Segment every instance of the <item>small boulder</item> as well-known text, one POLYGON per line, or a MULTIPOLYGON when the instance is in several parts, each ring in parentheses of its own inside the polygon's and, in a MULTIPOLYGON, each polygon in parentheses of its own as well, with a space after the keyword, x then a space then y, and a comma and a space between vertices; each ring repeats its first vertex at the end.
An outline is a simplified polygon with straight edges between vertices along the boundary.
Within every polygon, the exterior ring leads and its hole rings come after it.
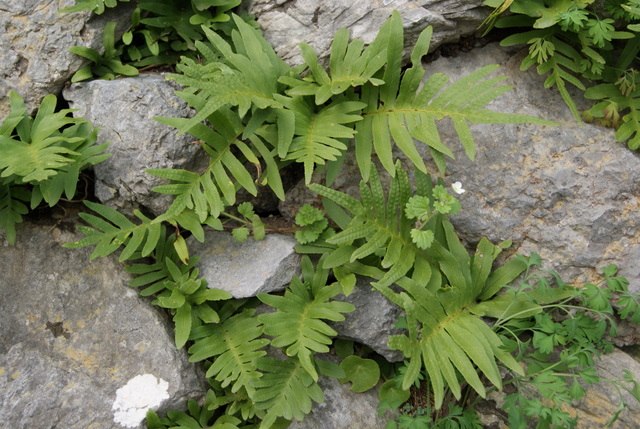
POLYGON ((107 9, 103 15, 96 15, 87 11, 61 14, 57 11, 76 4, 75 0, 67 0, 43 2, 36 0, 11 1, 0 0, 0 26, 2 33, 0 40, 0 119, 9 113, 9 91, 14 90, 24 98, 31 112, 37 107, 44 96, 48 94, 58 94, 64 85, 78 69, 87 64, 88 60, 70 52, 69 47, 81 46, 103 51, 102 37, 105 24, 110 21, 116 22, 116 33, 122 34, 130 23, 130 17, 135 3, 120 3, 117 8, 107 9))
POLYGON ((63 249, 61 244, 79 239, 79 235, 48 225, 36 225, 26 222, 18 226, 18 240, 15 246, 0 247, 0 264, 3 274, 0 280, 0 392, 0 420, 4 427, 18 429, 52 427, 71 429, 101 429, 144 428, 143 421, 149 406, 159 411, 183 408, 188 399, 202 396, 206 390, 202 371, 189 361, 185 350, 176 350, 173 340, 172 325, 169 319, 127 285, 130 276, 114 256, 89 262, 90 249, 63 249))
POLYGON ((73 84, 63 92, 65 99, 69 101, 70 107, 78 110, 74 115, 87 119, 100 128, 99 140, 112 142, 106 152, 113 154, 110 158, 94 167, 96 178, 96 196, 104 203, 117 209, 130 212, 133 208, 145 207, 158 216, 170 206, 173 196, 156 193, 151 188, 167 182, 144 171, 154 168, 194 169, 209 159, 194 137, 188 134, 177 135, 178 130, 154 120, 156 116, 175 117, 189 117, 192 112, 174 92, 178 87, 171 81, 167 81, 164 75, 155 74, 109 81, 101 80, 73 84))
POLYGON ((206 231, 205 243, 200 243, 192 237, 188 239, 190 253, 201 257, 198 265, 200 276, 207 280, 208 287, 225 290, 232 294, 234 298, 243 298, 255 296, 259 293, 267 293, 284 289, 290 283, 292 276, 300 274, 300 258, 293 249, 297 242, 292 237, 279 234, 268 234, 263 240, 257 241, 251 238, 241 243, 235 240, 230 233, 212 231, 206 231))

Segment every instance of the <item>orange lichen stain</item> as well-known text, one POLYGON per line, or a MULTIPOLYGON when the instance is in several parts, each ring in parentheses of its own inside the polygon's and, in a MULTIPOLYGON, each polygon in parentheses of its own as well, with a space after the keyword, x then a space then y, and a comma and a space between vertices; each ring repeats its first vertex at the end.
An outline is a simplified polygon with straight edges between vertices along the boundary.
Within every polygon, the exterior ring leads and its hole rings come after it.
POLYGON ((89 354, 81 350, 73 348, 66 348, 65 354, 68 358, 76 362, 91 372, 96 372, 100 369, 99 358, 94 355, 89 354))

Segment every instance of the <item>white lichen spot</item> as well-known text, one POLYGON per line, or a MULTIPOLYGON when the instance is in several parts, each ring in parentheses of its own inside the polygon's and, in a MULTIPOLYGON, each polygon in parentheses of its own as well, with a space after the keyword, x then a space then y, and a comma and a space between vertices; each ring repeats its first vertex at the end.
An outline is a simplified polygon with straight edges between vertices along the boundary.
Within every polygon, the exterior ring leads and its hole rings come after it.
POLYGON ((114 411, 114 421, 124 427, 129 428, 134 428, 139 426, 144 419, 149 408, 157 408, 164 401, 169 398, 168 390, 169 384, 165 380, 159 379, 150 374, 143 374, 133 378, 125 385, 116 391, 116 399, 112 407, 114 411))

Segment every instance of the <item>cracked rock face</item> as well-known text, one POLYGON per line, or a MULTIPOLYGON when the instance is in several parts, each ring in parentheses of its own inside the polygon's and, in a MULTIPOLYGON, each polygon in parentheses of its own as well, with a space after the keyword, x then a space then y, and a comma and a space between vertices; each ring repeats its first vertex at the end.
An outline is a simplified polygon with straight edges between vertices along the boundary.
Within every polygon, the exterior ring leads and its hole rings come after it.
POLYGON ((498 72, 509 77, 505 83, 516 87, 492 103, 490 108, 498 111, 531 115, 559 122, 561 126, 513 125, 479 125, 472 128, 478 151, 475 162, 470 161, 463 153, 452 126, 442 123, 443 140, 456 148, 456 160, 447 160, 446 184, 461 181, 467 191, 459 197, 464 209, 451 220, 465 239, 473 244, 486 235, 492 242, 513 239, 515 251, 525 255, 535 252, 541 255, 545 268, 557 270, 565 281, 578 283, 598 281, 597 271, 612 263, 617 264, 621 274, 630 279, 630 290, 640 293, 640 219, 637 214, 640 207, 640 157, 623 144, 615 141, 613 130, 589 124, 578 124, 557 92, 543 88, 543 78, 532 71, 524 73, 518 69, 524 52, 514 54, 494 44, 456 58, 444 58, 429 65, 427 73, 444 72, 455 80, 484 65, 498 63, 502 65, 498 72))
POLYGON ((489 9, 482 7, 482 0, 460 1, 426 0, 356 0, 352 1, 334 0, 249 0, 248 5, 249 12, 255 15, 263 30, 266 39, 274 48, 278 55, 291 64, 302 64, 298 46, 300 42, 308 43, 315 49, 321 59, 328 57, 333 36, 339 28, 345 27, 349 29, 352 37, 362 39, 367 43, 371 43, 377 34, 378 30, 390 15, 393 9, 398 10, 402 17, 405 29, 405 46, 412 46, 422 30, 429 25, 433 26, 434 33, 432 38, 431 50, 442 44, 459 40, 460 36, 472 34, 484 19, 489 9))
POLYGON ((60 14, 56 11, 75 4, 74 0, 50 0, 45 2, 34 0, 0 0, 0 79, 0 119, 9 113, 9 103, 8 92, 13 89, 22 96, 30 110, 36 108, 44 96, 50 93, 57 94, 76 71, 89 61, 68 51, 69 47, 84 46, 102 51, 102 36, 105 23, 109 21, 117 22, 116 32, 121 33, 129 22, 133 3, 125 3, 117 8, 108 10, 102 15, 93 15, 86 11, 81 12, 60 14))
POLYGON ((105 152, 113 154, 110 158, 94 167, 96 178, 96 195, 103 203, 118 209, 130 212, 134 208, 145 207, 157 215, 166 211, 174 197, 153 192, 152 188, 166 181, 146 173, 146 169, 156 168, 197 169, 200 162, 209 162, 200 145, 194 143, 194 137, 188 134, 177 135, 178 130, 152 119, 157 116, 174 117, 189 117, 192 112, 182 100, 173 93, 178 87, 165 79, 164 75, 146 75, 133 78, 127 78, 110 81, 100 80, 73 84, 62 93, 72 108, 77 109, 76 116, 85 118, 100 128, 99 140, 112 142, 105 152))
POLYGON ((0 412, 1 427, 16 429, 38 428, 103 429, 142 428, 147 409, 152 407, 160 412, 183 407, 186 400, 204 395, 205 381, 202 371, 189 361, 186 351, 175 349, 171 322, 127 284, 131 277, 114 256, 89 262, 90 249, 63 249, 61 244, 79 239, 81 235, 47 225, 34 225, 26 222, 18 225, 18 239, 15 246, 0 246, 0 264, 3 274, 0 280, 0 412))

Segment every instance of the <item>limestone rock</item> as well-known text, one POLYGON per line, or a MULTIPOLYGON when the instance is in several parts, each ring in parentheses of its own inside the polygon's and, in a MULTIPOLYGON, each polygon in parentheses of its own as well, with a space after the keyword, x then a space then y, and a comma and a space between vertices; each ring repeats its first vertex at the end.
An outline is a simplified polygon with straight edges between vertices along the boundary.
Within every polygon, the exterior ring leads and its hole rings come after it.
POLYGON ((191 170, 207 158, 198 144, 194 144, 194 137, 188 134, 177 136, 177 130, 154 120, 155 116, 188 117, 192 112, 183 101, 173 93, 178 87, 161 75, 146 75, 133 78, 127 78, 110 81, 99 80, 73 84, 63 92, 71 107, 78 110, 75 115, 89 120, 100 128, 99 141, 112 141, 111 146, 105 151, 113 154, 108 160, 95 166, 96 182, 96 195, 104 203, 118 209, 130 211, 143 205, 157 215, 166 211, 173 199, 171 195, 164 195, 151 191, 153 187, 166 181, 146 173, 147 168, 177 168, 191 170))
POLYGON ((19 429, 51 427, 70 429, 102 429, 143 428, 142 421, 149 406, 162 411, 184 407, 187 399, 204 394, 203 375, 188 359, 185 350, 176 350, 167 319, 127 285, 130 277, 114 256, 89 262, 90 249, 63 249, 61 244, 79 239, 78 234, 66 232, 54 226, 25 223, 18 225, 18 241, 14 247, 0 247, 0 265, 3 274, 0 280, 0 392, 0 417, 3 427, 19 429))
POLYGON ((482 0, 462 1, 422 0, 415 1, 403 0, 358 0, 345 2, 341 0, 249 0, 248 5, 249 12, 255 15, 263 30, 265 37, 281 58, 291 64, 302 64, 298 44, 302 42, 309 43, 318 53, 319 58, 328 58, 331 42, 336 31, 343 27, 350 29, 352 37, 362 38, 367 44, 373 41, 380 27, 389 17, 393 9, 397 9, 402 16, 405 29, 405 41, 407 46, 412 46, 421 31, 429 25, 433 26, 434 32, 431 44, 431 50, 442 44, 456 41, 463 35, 472 34, 489 13, 490 9, 482 7, 482 0))
MULTIPOLYGON (((515 250, 522 254, 539 253, 548 268, 555 269, 569 282, 598 281, 596 271, 611 263, 618 264, 621 274, 629 278, 633 292, 640 292, 640 220, 637 215, 640 204, 640 158, 623 144, 615 142, 613 130, 589 124, 578 124, 556 91, 544 89, 543 80, 533 70, 524 74, 518 68, 524 52, 514 55, 494 44, 457 58, 443 58, 429 65, 428 73, 445 72, 454 80, 486 64, 499 63, 503 65, 499 72, 510 77, 506 82, 516 88, 492 103, 492 110, 532 115, 561 123, 559 127, 544 127, 533 125, 479 125, 472 128, 479 149, 474 163, 462 153, 459 143, 453 143, 457 160, 448 160, 445 180, 448 184, 460 180, 467 192, 460 196, 463 210, 452 219, 460 234, 473 244, 486 235, 492 242, 513 239, 515 250)), ((452 126, 443 125, 443 141, 457 140, 452 126)))
POLYGON ((391 362, 396 362, 404 359, 402 352, 388 348, 387 343, 390 335, 397 335, 402 334, 403 330, 394 328, 395 323, 402 312, 400 308, 391 302, 383 295, 372 288, 369 283, 374 279, 359 277, 353 292, 347 297, 339 294, 335 299, 353 304, 356 308, 353 312, 344 314, 345 320, 341 322, 330 322, 330 326, 338 332, 338 337, 352 340, 366 345, 384 357, 391 362))
MULTIPOLYGON (((576 405, 575 411, 579 419, 579 428, 590 429, 598 429, 604 427, 608 420, 616 413, 619 400, 619 393, 615 386, 605 382, 588 387, 586 396, 576 405)), ((612 353, 604 356, 595 364, 599 376, 607 379, 618 380, 624 376, 624 371, 628 370, 633 374, 636 381, 640 381, 640 363, 629 355, 617 349, 612 353)), ((629 406, 621 413, 617 422, 610 427, 616 429, 636 429, 640 420, 640 404, 628 391, 622 391, 622 400, 629 406)), ((627 383, 628 388, 634 387, 627 383)))
POLYGON ((50 93, 57 94, 76 71, 89 61, 70 52, 68 48, 75 46, 84 46, 102 51, 102 36, 105 23, 109 21, 117 22, 116 32, 122 33, 129 22, 133 3, 123 3, 116 8, 107 10, 103 15, 91 15, 88 11, 73 13, 58 14, 58 10, 75 4, 74 0, 60 0, 44 2, 33 0, 14 1, 10 0, 0 0, 0 27, 2 34, 0 41, 0 119, 9 113, 8 90, 14 90, 22 96, 30 110, 36 108, 44 96, 50 93))
POLYGON ((204 243, 199 243, 192 237, 188 239, 189 249, 191 253, 200 257, 200 261, 198 265, 200 276, 206 279, 209 287, 228 291, 235 298, 244 298, 283 289, 289 284, 293 275, 300 275, 300 257, 294 252, 295 240, 291 237, 279 234, 268 234, 263 240, 257 241, 250 238, 241 243, 236 241, 231 234, 207 230, 204 243))

